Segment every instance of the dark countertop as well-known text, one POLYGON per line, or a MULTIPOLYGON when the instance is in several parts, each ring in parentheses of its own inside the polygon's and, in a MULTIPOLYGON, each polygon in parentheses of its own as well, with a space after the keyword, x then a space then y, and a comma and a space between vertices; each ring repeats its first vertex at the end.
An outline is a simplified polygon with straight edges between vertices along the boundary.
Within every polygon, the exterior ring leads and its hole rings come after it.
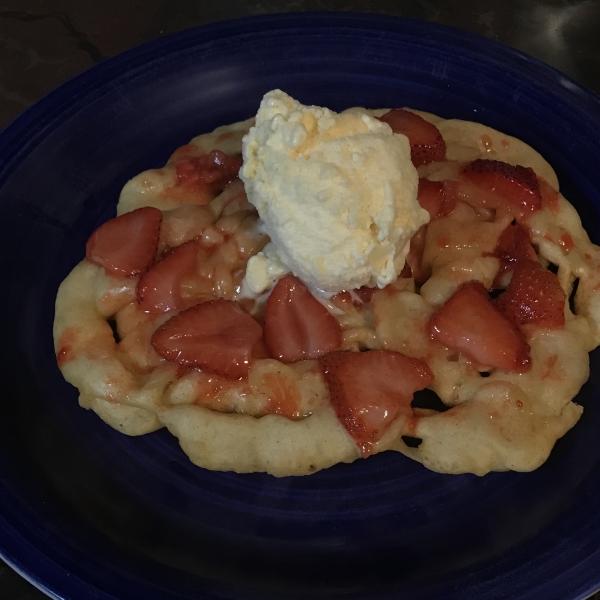
MULTIPOLYGON (((600 93, 600 1, 596 0, 482 0, 295 0, 222 0, 210 3, 192 0, 0 0, 0 127, 5 125, 47 92, 96 63, 134 46, 177 31, 211 22, 246 16, 278 12, 316 10, 368 11, 425 20, 466 30, 506 44, 531 55, 561 70, 596 93, 600 93)), ((46 597, 0 561, 0 600, 41 600, 46 597)), ((600 592, 592 598, 600 600, 600 592)))

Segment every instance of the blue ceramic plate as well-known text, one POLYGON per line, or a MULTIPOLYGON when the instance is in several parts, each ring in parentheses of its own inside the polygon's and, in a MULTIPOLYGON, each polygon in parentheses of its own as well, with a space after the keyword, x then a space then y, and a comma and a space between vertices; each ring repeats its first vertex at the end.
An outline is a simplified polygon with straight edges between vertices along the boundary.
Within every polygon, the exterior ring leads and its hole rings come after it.
POLYGON ((592 375, 578 399, 586 408, 581 422, 558 442, 548 462, 533 474, 501 473, 484 477, 437 475, 396 453, 388 453, 298 479, 210 472, 193 466, 165 431, 133 439, 119 434, 78 406, 76 390, 64 382, 55 364, 51 333, 54 299, 59 283, 83 256, 85 240, 96 226, 113 215, 121 186, 139 171, 162 165, 172 150, 196 134, 253 115, 264 92, 278 86, 302 101, 340 109, 357 104, 369 107, 409 105, 445 116, 479 121, 526 140, 555 166, 565 195, 575 204, 596 243, 600 210, 600 101, 555 70, 495 43, 447 28, 385 17, 343 14, 262 17, 208 26, 168 37, 104 62, 46 97, 0 134, 0 241, 3 329, 0 428, 0 553, 18 570, 53 597, 67 600, 297 599, 512 599, 567 600, 583 598, 600 586, 600 460, 599 353, 592 354, 592 375))

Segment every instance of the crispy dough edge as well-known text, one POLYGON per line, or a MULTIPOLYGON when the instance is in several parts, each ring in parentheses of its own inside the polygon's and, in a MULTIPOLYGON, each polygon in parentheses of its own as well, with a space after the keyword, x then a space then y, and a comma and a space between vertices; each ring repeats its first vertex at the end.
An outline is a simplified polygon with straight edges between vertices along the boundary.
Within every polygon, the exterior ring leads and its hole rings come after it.
POLYGON ((195 405, 181 405, 160 410, 159 417, 173 435, 177 437, 183 450, 196 465, 213 470, 232 471, 243 473, 262 471, 278 477, 310 474, 341 462, 348 463, 360 458, 356 445, 340 424, 332 408, 327 407, 302 420, 295 421, 276 415, 266 415, 260 418, 235 413, 220 413, 195 405))
POLYGON ((119 393, 98 379, 110 372, 110 377, 118 380, 123 388, 128 389, 135 385, 132 375, 127 371, 114 355, 116 345, 109 325, 96 309, 94 294, 94 280, 99 268, 84 260, 76 266, 61 284, 56 299, 53 332, 55 351, 59 353, 61 336, 69 328, 78 333, 80 345, 93 344, 96 355, 104 355, 108 361, 108 370, 100 369, 94 360, 83 355, 69 361, 60 368, 65 379, 80 391, 79 402, 82 407, 93 410, 106 423, 120 432, 133 436, 142 435, 159 429, 163 426, 154 412, 145 408, 113 401, 108 397, 113 393, 119 393))

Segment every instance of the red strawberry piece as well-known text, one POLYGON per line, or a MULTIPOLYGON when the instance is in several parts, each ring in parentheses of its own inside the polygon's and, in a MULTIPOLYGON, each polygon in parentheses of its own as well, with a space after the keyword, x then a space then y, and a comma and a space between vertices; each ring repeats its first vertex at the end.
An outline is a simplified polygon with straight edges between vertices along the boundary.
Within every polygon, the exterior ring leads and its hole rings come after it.
POLYGON ((438 129, 433 125, 418 115, 402 109, 394 109, 378 118, 392 127, 393 132, 405 135, 409 140, 411 151, 411 159, 415 167, 438 161, 444 161, 446 152, 446 144, 438 129))
POLYGON ((452 193, 446 193, 446 181, 431 181, 424 178, 419 178, 418 197, 419 204, 429 212, 431 221, 438 217, 446 216, 453 212, 456 206, 456 195, 452 193))
POLYGON ((491 366, 508 371, 525 372, 531 369, 530 348, 523 335, 514 323, 494 307, 484 286, 478 282, 470 282, 463 285, 433 316, 429 324, 430 336, 435 340, 482 366, 491 366))
POLYGON ((519 263, 526 261, 537 261, 537 256, 535 250, 532 246, 530 236, 527 230, 519 224, 511 224, 500 234, 493 256, 499 259, 500 263, 500 270, 496 279, 498 280, 502 274, 513 269, 519 263))
POLYGON ((457 205, 457 199, 455 194, 450 194, 446 193, 446 182, 440 182, 442 186, 443 190, 443 196, 442 205, 439 212, 437 216, 441 217, 450 215, 455 209, 457 205))
POLYGON ((264 340, 264 336, 262 336, 254 346, 252 353, 253 358, 258 359, 264 359, 271 358, 271 356, 264 340))
POLYGON ((337 349, 341 342, 340 326, 336 320, 319 301, 315 299, 303 282, 293 275, 287 275, 278 281, 267 300, 264 319, 265 342, 272 356, 288 363, 306 359, 312 359, 337 349))
POLYGON ((143 311, 151 313, 165 312, 187 308, 186 300, 182 295, 182 281, 194 275, 198 265, 198 255, 202 250, 197 240, 192 240, 175 248, 161 260, 153 265, 140 279, 137 286, 137 301, 143 311))
POLYGON ((193 189, 208 189, 213 195, 221 192, 238 174, 242 164, 242 158, 238 156, 230 156, 219 150, 213 150, 209 154, 190 158, 176 164, 177 183, 193 189))
POLYGON ((422 390, 434 379, 428 366, 417 359, 407 357, 401 353, 384 350, 373 350, 365 352, 335 352, 326 355, 319 360, 324 377, 329 389, 331 402, 341 423, 356 442, 363 456, 367 456, 371 453, 373 444, 379 441, 391 423, 400 415, 412 416, 411 402, 415 391, 422 390))
POLYGON ((513 265, 518 262, 527 261, 537 261, 537 255, 531 243, 531 238, 529 232, 521 225, 516 223, 508 225, 504 231, 500 235, 494 252, 494 256, 507 263, 513 265))
POLYGON ((234 301, 218 299, 195 305, 171 318, 153 333, 151 342, 158 354, 168 360, 190 367, 198 367, 228 378, 235 379, 246 376, 250 366, 254 346, 262 338, 262 327, 234 301))
POLYGON ((496 308, 519 325, 531 323, 548 329, 564 328, 565 320, 564 311, 566 295, 560 284, 556 275, 543 267, 537 262, 525 261, 516 265, 509 287, 496 300, 496 308))
POLYGON ((412 272, 410 267, 406 262, 402 270, 399 275, 400 278, 411 278, 412 276, 412 272))
POLYGON ((541 208, 542 203, 539 183, 535 172, 530 167, 516 166, 497 160, 478 159, 464 166, 462 173, 462 181, 458 188, 458 193, 460 198, 473 206, 507 210, 516 216, 522 218, 541 208))
POLYGON ((418 193, 417 198, 420 206, 429 212, 430 220, 435 219, 439 214, 444 203, 445 194, 442 182, 431 181, 424 178, 419 178, 418 193))
POLYGON ((86 258, 91 262, 102 267, 111 275, 119 277, 133 277, 141 274, 151 266, 154 260, 158 243, 162 218, 162 212, 156 208, 148 207, 143 207, 112 219, 106 222, 94 231, 86 245, 86 258))

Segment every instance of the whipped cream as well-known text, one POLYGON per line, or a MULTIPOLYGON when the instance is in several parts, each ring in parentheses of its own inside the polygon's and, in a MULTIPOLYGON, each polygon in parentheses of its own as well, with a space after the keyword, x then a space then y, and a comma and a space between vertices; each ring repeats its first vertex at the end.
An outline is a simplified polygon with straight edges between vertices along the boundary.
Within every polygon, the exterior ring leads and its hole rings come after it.
POLYGON ((359 109, 352 109, 338 114, 326 108, 302 105, 279 89, 265 94, 256 117, 256 124, 243 139, 244 164, 240 172, 249 200, 256 208, 272 241, 263 252, 250 259, 246 276, 248 286, 256 293, 261 293, 287 272, 292 272, 310 286, 330 293, 366 286, 384 287, 395 280, 403 268, 411 237, 430 217, 417 201, 418 175, 410 159, 410 144, 405 136, 393 133, 390 127, 359 109))

